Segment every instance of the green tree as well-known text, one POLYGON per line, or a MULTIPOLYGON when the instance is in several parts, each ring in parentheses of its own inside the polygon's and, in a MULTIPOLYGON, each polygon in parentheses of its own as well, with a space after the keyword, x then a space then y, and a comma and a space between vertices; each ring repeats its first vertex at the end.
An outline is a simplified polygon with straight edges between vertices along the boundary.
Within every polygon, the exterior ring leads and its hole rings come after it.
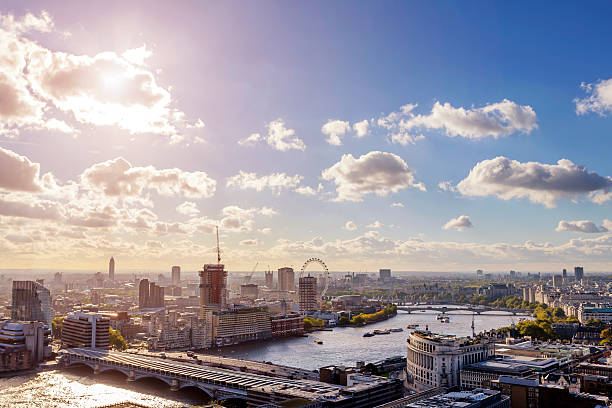
POLYGON ((65 317, 61 316, 63 317, 57 317, 53 319, 52 320, 52 332, 53 338, 57 338, 57 339, 61 338, 61 334, 63 325, 63 322, 65 317))
POLYGON ((585 323, 586 326, 593 327, 601 327, 603 326, 603 322, 599 319, 597 319, 589 318, 585 323))
POLYGON ((128 348, 128 344, 119 331, 112 328, 109 328, 109 337, 110 335, 109 341, 111 348, 116 350, 123 351, 127 349, 128 348))

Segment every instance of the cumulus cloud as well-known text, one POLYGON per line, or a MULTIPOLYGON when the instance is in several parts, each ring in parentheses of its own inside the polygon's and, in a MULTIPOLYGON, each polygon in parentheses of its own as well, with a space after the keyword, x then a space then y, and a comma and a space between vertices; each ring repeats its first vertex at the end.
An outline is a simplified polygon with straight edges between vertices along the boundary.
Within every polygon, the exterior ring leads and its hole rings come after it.
POLYGON ((187 172, 176 168, 170 169, 157 169, 153 166, 141 167, 132 167, 130 163, 121 157, 115 159, 96 164, 85 170, 81 176, 82 183, 94 190, 99 191, 109 196, 118 196, 141 195, 144 189, 156 190, 159 194, 167 196, 181 195, 190 198, 212 197, 216 188, 216 181, 208 177, 206 172, 187 172))
POLYGON ((452 219, 447 222, 443 227, 444 230, 454 229, 458 231, 462 231, 469 228, 474 227, 469 217, 470 216, 462 215, 452 219))
POLYGON ((322 126, 321 131, 323 134, 327 136, 326 142, 334 146, 338 146, 342 145, 341 137, 349 131, 350 131, 351 127, 348 121, 334 120, 330 120, 322 126))
POLYGON ((577 165, 566 159, 559 160, 556 164, 545 164, 537 162, 520 162, 500 156, 493 159, 484 160, 476 164, 467 177, 457 185, 457 191, 466 196, 485 196, 492 195, 505 200, 521 198, 527 198, 533 202, 543 204, 548 207, 554 207, 557 200, 564 198, 574 199, 583 194, 607 193, 612 186, 612 180, 608 177, 603 177, 594 172, 588 172, 584 166, 577 165))
POLYGON ((239 140, 238 144, 242 146, 252 146, 254 145, 262 139, 261 135, 258 133, 254 133, 249 136, 240 140, 239 140))
POLYGON ((258 191, 262 191, 265 189, 269 189, 279 194, 283 189, 291 189, 298 186, 303 177, 299 175, 290 176, 285 173, 273 173, 269 175, 265 175, 259 176, 255 173, 249 173, 241 171, 236 175, 228 178, 226 185, 229 187, 237 188, 242 190, 251 189, 258 191))
POLYGON ((351 220, 350 220, 346 222, 343 228, 349 231, 353 231, 357 229, 358 228, 356 224, 351 220))
POLYGON ((52 18, 44 11, 38 16, 27 14, 21 18, 15 18, 12 14, 0 15, 0 39, 4 45, 0 51, 0 135, 13 137, 19 134, 20 129, 46 129, 77 135, 79 131, 72 125, 51 115, 59 110, 80 124, 102 126, 112 125, 132 133, 152 133, 168 136, 170 141, 184 141, 186 129, 204 127, 201 119, 193 125, 186 122, 184 113, 172 107, 170 88, 160 85, 154 72, 144 61, 152 54, 145 46, 120 53, 106 51, 91 55, 77 55, 47 48, 25 36, 29 31, 55 32, 52 18))
POLYGON ((303 141, 295 135, 295 130, 287 128, 284 121, 282 119, 278 119, 267 124, 268 130, 267 143, 276 150, 282 151, 286 151, 294 149, 304 151, 306 147, 303 141))
POLYGON ((401 157, 391 153, 372 151, 356 159, 350 154, 343 155, 340 161, 322 172, 323 179, 333 181, 336 187, 337 196, 334 201, 362 201, 364 196, 368 194, 375 194, 379 196, 384 196, 412 186, 422 191, 426 190, 424 185, 415 181, 413 171, 401 157))
POLYGON ((367 225, 366 227, 369 228, 378 229, 376 228, 380 228, 385 225, 384 224, 377 220, 372 223, 367 225))
POLYGON ((594 112, 603 115, 612 112, 612 79, 608 79, 606 80, 601 80, 593 84, 589 83, 582 83, 581 86, 587 95, 586 97, 582 99, 578 98, 574 99, 576 106, 576 113, 582 115, 590 112, 594 112))
POLYGON ((355 137, 360 138, 365 137, 369 132, 369 121, 367 120, 363 120, 353 124, 353 129, 355 132, 355 137))
POLYGON ((404 145, 413 144, 424 137, 420 132, 424 130, 440 130, 450 137, 462 137, 470 139, 479 139, 487 137, 497 138, 515 133, 529 133, 537 127, 537 117, 535 111, 529 105, 521 106, 512 101, 505 99, 503 101, 486 105, 480 108, 455 108, 449 103, 435 102, 430 113, 426 115, 412 113, 417 106, 413 104, 403 105, 399 112, 394 112, 378 120, 378 124, 390 131, 389 135, 392 142, 404 145))
POLYGON ((599 227, 591 221, 587 220, 569 221, 561 220, 558 224, 556 231, 565 231, 581 233, 599 233, 608 232, 607 228, 603 226, 599 227))
POLYGON ((443 191, 447 191, 452 192, 456 191, 456 189, 452 182, 448 181, 443 181, 439 183, 438 184, 438 188, 443 191))
POLYGON ((391 203, 390 207, 400 208, 404 208, 404 204, 400 202, 393 202, 395 203, 391 203))
POLYGON ((256 239, 245 239, 247 240, 243 240, 238 243, 242 246, 257 246, 259 243, 260 242, 256 239))
POLYGON ((33 163, 26 157, 18 154, 10 150, 4 149, 0 147, 0 190, 16 191, 37 192, 42 190, 40 176, 40 165, 37 163, 33 163))
POLYGON ((186 201, 176 207, 177 212, 184 215, 189 216, 197 216, 200 212, 195 202, 193 202, 186 201))

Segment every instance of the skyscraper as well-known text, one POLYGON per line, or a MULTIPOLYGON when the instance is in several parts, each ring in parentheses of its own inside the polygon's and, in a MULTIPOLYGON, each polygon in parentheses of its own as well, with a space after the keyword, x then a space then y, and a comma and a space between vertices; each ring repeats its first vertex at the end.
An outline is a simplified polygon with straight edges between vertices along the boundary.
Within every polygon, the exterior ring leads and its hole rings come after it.
POLYGON ((203 270, 199 271, 200 281, 200 305, 202 313, 204 308, 221 309, 225 307, 227 302, 227 295, 226 291, 227 281, 227 273, 224 269, 224 264, 207 264, 203 266, 203 270))
POLYGON ((584 268, 582 267, 575 267, 574 269, 575 281, 579 281, 583 279, 584 275, 584 268))
POLYGON ((265 283, 267 288, 272 289, 273 289, 273 271, 265 271, 265 283))
POLYGON ((139 308, 147 308, 149 304, 149 283, 148 279, 142 279, 139 283, 139 308))
POLYGON ((299 310, 302 312, 306 312, 313 311, 317 309, 317 281, 316 277, 308 276, 304 277, 299 277, 299 310))
POLYGON ((108 272, 109 276, 109 280, 114 281, 115 277, 115 261, 113 257, 111 257, 109 263, 109 268, 108 272))
POLYGON ((165 288, 157 285, 153 282, 151 282, 147 279, 142 279, 139 284, 139 308, 157 308, 166 306, 164 300, 165 293, 165 288))
POLYGON ((174 286, 178 286, 180 282, 180 274, 181 270, 180 266, 172 266, 172 270, 171 274, 172 284, 174 286))
POLYGON ((52 316, 50 291, 41 284, 33 281, 13 281, 12 294, 12 302, 11 319, 23 321, 38 321, 42 322, 51 328, 51 324, 52 316))
POLYGON ((278 269, 278 290, 283 291, 293 291, 295 288, 294 272, 293 268, 287 267, 282 268, 278 269))
POLYGON ((391 269, 379 269, 379 280, 381 281, 390 280, 391 278, 391 269))

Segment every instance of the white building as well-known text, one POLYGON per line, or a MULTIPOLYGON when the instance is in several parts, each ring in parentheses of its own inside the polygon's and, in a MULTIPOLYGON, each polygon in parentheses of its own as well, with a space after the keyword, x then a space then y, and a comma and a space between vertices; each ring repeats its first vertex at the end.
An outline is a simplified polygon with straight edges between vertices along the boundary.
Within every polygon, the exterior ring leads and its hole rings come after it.
POLYGON ((419 391, 440 387, 454 387, 460 385, 460 372, 463 366, 485 360, 494 354, 494 347, 485 340, 466 337, 461 338, 453 336, 436 334, 426 331, 413 331, 407 341, 407 382, 414 390, 419 391))
POLYGON ((612 323, 612 307, 591 307, 580 305, 578 312, 578 318, 580 322, 584 324, 589 318, 596 319, 600 319, 604 323, 612 323))

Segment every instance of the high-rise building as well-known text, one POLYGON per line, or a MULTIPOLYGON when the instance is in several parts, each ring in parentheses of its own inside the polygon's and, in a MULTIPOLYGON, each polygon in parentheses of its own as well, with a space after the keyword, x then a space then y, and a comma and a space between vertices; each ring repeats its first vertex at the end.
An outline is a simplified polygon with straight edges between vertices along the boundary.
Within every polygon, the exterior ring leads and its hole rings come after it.
POLYGON ((149 304, 149 283, 148 279, 142 279, 139 283, 139 308, 147 308, 149 304))
POLYGON ((240 286, 241 292, 241 296, 242 298, 253 299, 253 300, 258 298, 258 285, 256 284, 244 284, 240 286))
POLYGON ((295 288, 295 279, 294 272, 293 268, 287 267, 282 268, 278 269, 278 290, 283 291, 293 291, 295 288))
POLYGON ((180 283, 180 276, 181 270, 180 266, 172 266, 172 270, 171 274, 172 280, 172 285, 174 286, 178 286, 180 283))
POLYGON ((563 279, 566 279, 567 277, 567 269, 563 269, 562 271, 562 275, 563 279))
POLYGON ((113 257, 111 257, 109 263, 109 267, 108 272, 110 282, 115 280, 115 261, 113 257))
POLYGON ((51 298, 50 291, 40 283, 32 281, 13 281, 12 294, 12 302, 11 319, 21 321, 38 321, 42 322, 51 328, 52 313, 51 306, 51 298))
POLYGON ((560 275, 555 275, 557 274, 553 275, 552 280, 553 287, 556 288, 560 287, 562 283, 562 276, 560 275))
POLYGON ((317 281, 316 277, 307 276, 299 278, 299 308, 300 312, 308 312, 317 310, 317 281))
POLYGON ((61 284, 63 281, 63 276, 61 272, 56 272, 54 275, 54 283, 57 284, 61 284))
POLYGON ((379 280, 382 281, 388 280, 391 279, 391 269, 379 269, 379 280))
POLYGON ((265 284, 268 289, 273 289, 273 271, 265 271, 265 284))
POLYGON ((77 311, 68 314, 64 320, 62 326, 62 342, 65 347, 82 347, 94 349, 97 348, 109 348, 109 334, 110 320, 99 314, 77 311))
POLYGON ((0 323, 0 372, 8 372, 35 368, 43 360, 50 357, 51 353, 50 339, 50 329, 44 327, 42 322, 32 321, 27 322, 6 320, 0 323))
POLYGON ((578 266, 574 268, 575 281, 579 281, 583 279, 584 277, 584 268, 582 267, 578 267, 578 266))
POLYGON ((227 273, 224 269, 224 264, 207 264, 203 266, 203 270, 199 271, 200 281, 199 290, 200 288, 200 302, 201 312, 202 314, 205 308, 218 309, 226 308, 227 300, 227 294, 226 290, 227 284, 227 273))

